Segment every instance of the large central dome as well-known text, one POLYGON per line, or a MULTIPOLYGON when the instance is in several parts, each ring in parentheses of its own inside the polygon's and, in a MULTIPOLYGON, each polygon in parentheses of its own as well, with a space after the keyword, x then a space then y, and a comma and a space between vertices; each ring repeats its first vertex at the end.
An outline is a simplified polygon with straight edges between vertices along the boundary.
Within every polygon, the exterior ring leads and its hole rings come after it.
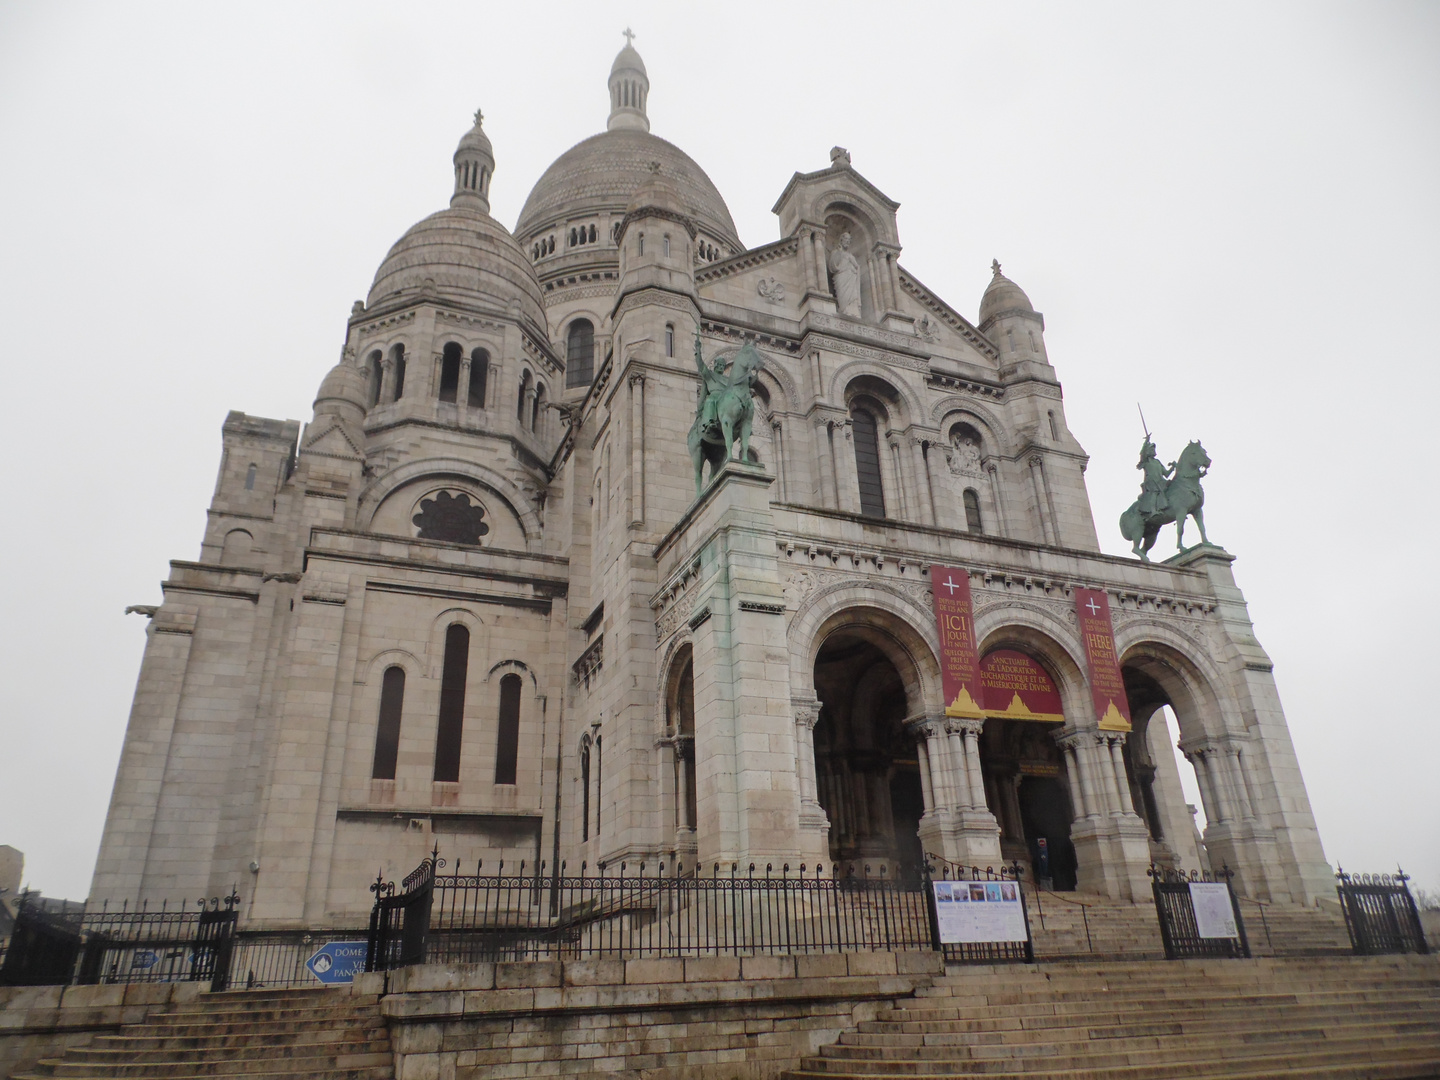
POLYGON ((703 169, 680 148, 650 133, 645 108, 649 88, 648 77, 638 53, 628 44, 617 57, 610 75, 611 112, 607 131, 583 140, 560 156, 544 173, 528 196, 513 233, 524 247, 544 232, 560 227, 562 237, 567 224, 591 216, 604 215, 617 221, 636 192, 657 170, 673 183, 690 216, 704 233, 733 253, 744 250, 724 200, 703 169))
POLYGON ((646 131, 618 129, 591 136, 564 153, 545 172, 529 194, 514 231, 522 242, 534 232, 564 219, 606 210, 623 211, 633 195, 653 174, 652 164, 659 163, 661 172, 675 184, 690 214, 702 228, 737 251, 743 250, 726 204, 706 173, 686 154, 671 143, 646 131))

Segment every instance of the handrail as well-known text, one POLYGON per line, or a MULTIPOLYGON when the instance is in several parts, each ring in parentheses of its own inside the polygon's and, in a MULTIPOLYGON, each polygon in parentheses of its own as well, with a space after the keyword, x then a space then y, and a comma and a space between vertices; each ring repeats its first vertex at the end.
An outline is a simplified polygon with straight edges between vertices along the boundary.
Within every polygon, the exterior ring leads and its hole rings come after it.
POLYGON ((1265 907, 1272 906, 1272 902, 1263 901, 1258 899, 1240 895, 1237 894, 1237 900, 1252 903, 1259 907, 1267 942, 1267 948, 1273 953, 1274 949, 1265 913, 1265 907))
POLYGON ((1043 890, 1035 886, 1037 913, 1039 914, 1042 930, 1048 929, 1045 924, 1041 892, 1049 892, 1053 897, 1073 906, 1079 906, 1082 910, 1082 918, 1087 940, 1087 951, 1093 954, 1094 950, 1088 920, 1088 908, 1096 905, 1062 896, 1053 890, 1043 890))

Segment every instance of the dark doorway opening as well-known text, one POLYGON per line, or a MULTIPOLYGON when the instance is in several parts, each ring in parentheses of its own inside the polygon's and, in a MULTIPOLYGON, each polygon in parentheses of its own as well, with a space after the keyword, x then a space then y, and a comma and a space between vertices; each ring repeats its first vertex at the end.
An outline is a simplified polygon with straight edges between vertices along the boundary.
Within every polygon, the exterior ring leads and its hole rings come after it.
POLYGON ((1057 891, 1073 891, 1077 882, 1077 862, 1074 847, 1070 839, 1070 810, 1066 792, 1058 778, 1047 776, 1021 776, 1017 791, 1018 800, 1026 843, 1037 881, 1044 877, 1047 864, 1052 888, 1057 891), (1048 857, 1041 858, 1041 839, 1048 857))
POLYGON ((923 855, 917 831, 924 807, 916 746, 903 722, 908 713, 905 685, 895 665, 873 641, 873 631, 848 626, 829 635, 821 649, 815 665, 815 687, 822 706, 814 731, 818 797, 830 821, 830 856, 833 861, 869 864, 873 874, 916 867, 923 855))

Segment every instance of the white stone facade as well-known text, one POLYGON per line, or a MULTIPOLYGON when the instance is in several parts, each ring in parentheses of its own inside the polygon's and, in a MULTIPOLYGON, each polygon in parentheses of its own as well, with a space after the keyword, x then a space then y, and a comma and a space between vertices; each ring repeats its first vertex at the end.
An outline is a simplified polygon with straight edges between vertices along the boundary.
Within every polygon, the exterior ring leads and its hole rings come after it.
POLYGON ((1119 897, 1142 896, 1151 859, 1195 867, 1200 859, 1163 724, 1146 721, 1169 703, 1205 794, 1207 858, 1239 870, 1239 888, 1255 897, 1308 903, 1331 889, 1330 879, 1272 677, 1223 550, 1205 546, 1158 566, 1101 554, 1084 481, 1086 454, 1069 432, 1039 313, 998 267, 973 323, 902 268, 895 208, 836 147, 829 168, 794 176, 776 203, 781 239, 746 250, 717 191, 691 158, 648 132, 644 65, 628 45, 611 70, 611 128, 565 153, 536 185, 513 236, 487 213, 495 157, 478 119, 455 153, 455 199, 397 241, 350 320, 340 364, 324 378, 309 425, 231 414, 199 561, 174 563, 152 622, 92 890, 92 901, 156 901, 240 887, 247 922, 278 927, 361 924, 375 873, 401 877, 434 845, 465 870, 584 864, 827 865, 837 860, 901 861, 922 852, 963 864, 1032 859, 1037 830, 1073 851, 1073 885, 1119 897), (969 570, 980 649, 1019 648, 1045 667, 1064 700, 1064 725, 945 717, 928 575, 931 562, 969 570), (761 351, 752 462, 731 461, 697 498, 685 441, 697 403, 696 330, 707 361, 751 342, 761 351), (1128 736, 1096 729, 1072 590, 1106 590, 1137 729, 1128 736))

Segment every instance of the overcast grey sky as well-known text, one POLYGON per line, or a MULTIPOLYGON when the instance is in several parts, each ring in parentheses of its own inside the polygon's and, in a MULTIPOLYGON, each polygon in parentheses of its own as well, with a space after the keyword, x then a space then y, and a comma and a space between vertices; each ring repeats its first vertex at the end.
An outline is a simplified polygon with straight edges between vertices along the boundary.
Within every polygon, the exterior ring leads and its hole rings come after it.
POLYGON ((157 603, 168 560, 196 558, 227 410, 308 421, 318 382, 337 359, 348 313, 391 244, 413 222, 448 203, 453 147, 481 105, 497 159, 492 211, 508 228, 546 164, 606 121, 608 68, 629 23, 650 72, 652 131, 682 146, 711 174, 749 246, 778 237, 771 206, 793 171, 825 167, 832 144, 849 147, 856 169, 898 201, 904 265, 973 320, 994 257, 1042 310, 1071 428, 1091 455, 1088 486, 1105 551, 1126 553, 1114 521, 1137 493, 1138 398, 1167 461, 1198 436, 1215 461, 1206 486, 1209 535, 1232 552, 1261 642, 1269 651, 1329 860, 1358 869, 1408 868, 1422 886, 1440 890, 1440 799, 1437 778, 1435 499, 1436 348, 1432 323, 1440 268, 1440 4, 612 4, 114 4, 0 2, 0 324, 5 329, 0 654, 0 841, 24 850, 31 885, 78 899, 88 885, 144 641, 145 619, 121 614, 126 604, 157 603))

